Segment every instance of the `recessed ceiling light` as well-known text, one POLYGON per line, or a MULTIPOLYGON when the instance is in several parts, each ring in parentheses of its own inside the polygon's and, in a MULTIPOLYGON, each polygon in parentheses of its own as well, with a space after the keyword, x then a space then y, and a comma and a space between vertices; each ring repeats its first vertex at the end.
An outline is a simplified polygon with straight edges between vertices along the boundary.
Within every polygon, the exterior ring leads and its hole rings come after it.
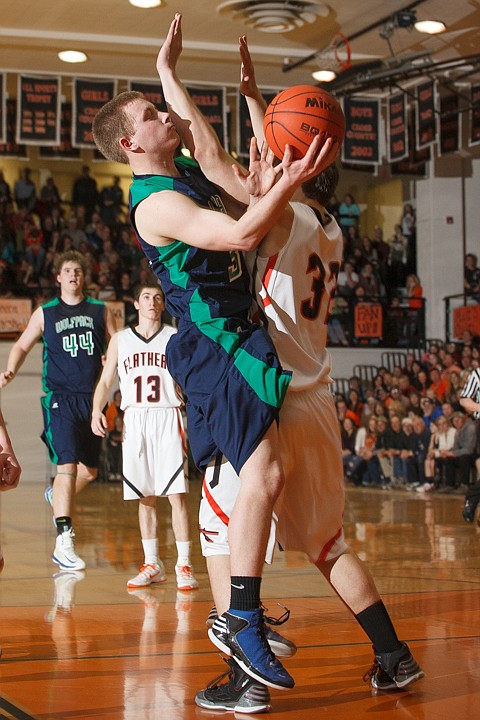
POLYGON ((336 77, 336 73, 332 70, 319 70, 312 73, 312 77, 316 80, 320 82, 329 82, 333 81, 336 77))
POLYGON ((423 33, 432 34, 437 34, 446 31, 446 26, 444 22, 433 20, 425 20, 421 21, 415 22, 414 26, 416 30, 423 33))
POLYGON ((159 6, 161 5, 161 0, 129 0, 130 4, 131 4, 136 7, 140 8, 147 9, 159 6))
POLYGON ((72 63, 81 63, 86 62, 88 58, 86 54, 82 52, 78 51, 70 50, 65 51, 58 52, 58 56, 63 62, 72 63))

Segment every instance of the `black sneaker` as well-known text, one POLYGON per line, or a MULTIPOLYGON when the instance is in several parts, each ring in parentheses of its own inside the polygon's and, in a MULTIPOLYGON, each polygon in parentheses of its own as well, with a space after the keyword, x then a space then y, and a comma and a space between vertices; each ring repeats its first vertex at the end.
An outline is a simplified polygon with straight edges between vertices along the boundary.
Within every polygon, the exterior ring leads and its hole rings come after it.
MULTIPOLYGON (((278 619, 264 616, 264 634, 272 652, 278 657, 292 657, 297 652, 297 648, 296 644, 270 627, 270 624, 280 625, 287 621, 282 618, 278 619)), ((215 606, 213 606, 210 611, 206 623, 210 629, 218 617, 218 614, 215 606)))
POLYGON ((200 707, 219 710, 229 710, 244 713, 259 713, 268 711, 270 707, 270 694, 267 687, 255 681, 241 669, 237 662, 233 658, 224 661, 229 665, 230 669, 210 682, 205 690, 198 691, 194 701, 200 707), (225 677, 229 677, 226 683, 220 684, 225 677))
POLYGON ((462 514, 463 518, 466 522, 473 523, 475 515, 476 508, 479 502, 472 499, 466 498, 464 504, 462 514))
POLYGON ((413 682, 425 676, 423 671, 413 657, 406 643, 402 643, 401 647, 397 650, 391 653, 375 653, 375 657, 374 662, 371 668, 364 677, 364 680, 370 679, 371 684, 375 689, 382 690, 388 690, 406 687, 413 682))
POLYGON ((209 637, 216 646, 227 655, 235 657, 236 661, 245 672, 259 682, 275 689, 289 689, 294 687, 294 680, 282 665, 272 652, 265 637, 263 611, 260 607, 250 611, 236 610, 230 610, 217 618, 208 632, 209 637))

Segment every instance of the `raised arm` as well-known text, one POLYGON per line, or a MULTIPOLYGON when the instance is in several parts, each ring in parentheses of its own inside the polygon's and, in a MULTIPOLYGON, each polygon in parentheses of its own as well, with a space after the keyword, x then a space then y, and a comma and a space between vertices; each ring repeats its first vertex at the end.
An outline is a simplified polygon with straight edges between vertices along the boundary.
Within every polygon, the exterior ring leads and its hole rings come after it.
POLYGON ((239 38, 239 45, 241 60, 240 92, 246 99, 252 125, 253 133, 257 140, 259 147, 261 147, 264 141, 264 129, 263 124, 264 116, 267 105, 256 83, 254 68, 248 47, 246 35, 239 38))
POLYGON ((213 129, 193 101, 177 75, 176 66, 182 50, 182 14, 176 13, 168 32, 166 39, 159 52, 157 59, 157 69, 170 116, 183 143, 190 151, 207 177, 231 196, 247 205, 249 198, 238 181, 232 169, 234 161, 222 147, 213 129))
POLYGON ((109 398, 110 392, 118 371, 118 332, 112 336, 108 346, 105 363, 99 380, 94 393, 92 408, 91 428, 94 434, 103 437, 106 435, 107 425, 107 421, 103 410, 109 398))

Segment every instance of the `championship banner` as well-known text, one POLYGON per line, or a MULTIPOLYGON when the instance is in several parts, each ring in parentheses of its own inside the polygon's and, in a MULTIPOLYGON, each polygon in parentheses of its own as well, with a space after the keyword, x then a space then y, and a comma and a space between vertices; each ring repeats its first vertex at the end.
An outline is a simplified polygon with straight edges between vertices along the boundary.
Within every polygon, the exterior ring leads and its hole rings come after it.
POLYGON ((410 109, 407 114, 408 118, 407 126, 408 142, 408 154, 407 158, 391 164, 390 169, 392 175, 413 175, 424 178, 427 174, 427 161, 430 161, 431 152, 430 145, 420 150, 416 147, 416 114, 414 110, 410 109))
POLYGON ((5 143, 6 141, 6 76, 4 73, 0 73, 0 143, 5 143))
POLYGON ((453 309, 453 337, 460 339, 465 330, 469 330, 472 334, 475 337, 480 335, 480 304, 474 304, 453 309))
POLYGON ((40 157, 52 159, 78 159, 80 156, 80 149, 72 147, 71 137, 72 123, 72 107, 71 103, 62 103, 61 110, 60 135, 60 144, 47 147, 40 146, 39 151, 40 157))
POLYGON ((428 81, 417 86, 416 93, 417 100, 416 107, 417 123, 416 121, 417 132, 416 145, 418 149, 424 148, 436 142, 437 138, 436 105, 436 89, 434 81, 428 81))
POLYGON ((31 76, 19 75, 17 87, 17 116, 16 139, 17 143, 50 146, 59 144, 60 140, 60 79, 56 77, 42 78, 31 76))
POLYGON ((346 131, 342 149, 342 161, 354 164, 360 163, 377 165, 380 161, 379 126, 379 101, 375 99, 362 99, 345 97, 343 106, 346 122, 346 131))
POLYGON ((388 158, 389 162, 396 162, 405 158, 408 156, 407 104, 405 96, 403 93, 388 98, 387 115, 387 136, 388 158))
POLYGON ((470 122, 470 136, 469 145, 471 146, 480 143, 480 85, 471 85, 471 99, 470 122))
POLYGON ((460 126, 459 103, 458 95, 452 95, 440 99, 440 141, 439 146, 440 154, 444 154, 458 151, 460 148, 460 126))
POLYGON ((168 110, 163 94, 161 86, 159 83, 147 83, 132 81, 129 84, 129 90, 134 91, 141 92, 149 102, 151 102, 160 112, 167 112, 168 110))
POLYGON ((229 151, 225 97, 225 88, 213 89, 208 89, 188 87, 186 88, 193 101, 213 128, 225 150, 229 151))
POLYGON ((16 133, 16 118, 17 114, 16 109, 16 100, 10 99, 6 101, 6 121, 6 141, 2 144, 0 144, 0 157, 23 158, 27 158, 26 148, 24 144, 20 145, 15 141, 16 133))
POLYGON ((10 334, 23 332, 29 320, 32 313, 32 301, 29 299, 7 298, 0 298, 0 334, 10 334))
MULTIPOLYGON (((247 104, 245 97, 240 93, 238 93, 238 97, 237 106, 238 110, 237 127, 237 152, 239 156, 245 157, 249 157, 249 151, 250 141, 253 136, 253 131, 247 104)), ((262 92, 262 95, 268 105, 278 93, 280 91, 271 91, 267 92, 262 92)))
POLYGON ((366 303, 360 302, 354 306, 354 335, 356 339, 382 339, 383 335, 383 312, 382 305, 378 303, 366 303))
POLYGON ((72 95, 73 99, 72 118, 72 143, 73 147, 84 148, 95 148, 92 131, 92 123, 95 116, 99 109, 107 102, 113 98, 116 92, 116 81, 98 81, 78 79, 73 79, 73 84, 72 95))

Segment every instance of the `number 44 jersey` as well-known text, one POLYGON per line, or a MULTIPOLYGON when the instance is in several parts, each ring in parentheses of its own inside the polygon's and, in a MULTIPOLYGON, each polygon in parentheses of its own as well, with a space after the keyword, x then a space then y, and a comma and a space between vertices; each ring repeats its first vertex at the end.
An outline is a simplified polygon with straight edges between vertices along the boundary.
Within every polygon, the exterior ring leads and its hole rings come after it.
POLYGON ((102 369, 102 358, 106 348, 106 325, 105 321, 106 307, 103 302, 90 298, 86 298, 76 305, 67 304, 59 297, 42 306, 44 320, 43 343, 43 389, 45 393, 52 392, 74 394, 85 393, 92 394, 102 369))
POLYGON ((179 407, 182 403, 176 391, 176 385, 167 368, 165 351, 168 340, 176 333, 175 329, 168 325, 162 325, 159 331, 148 339, 139 334, 131 327, 118 332, 118 370, 122 400, 121 406, 123 410, 130 408, 168 408, 179 407))
POLYGON ((266 319, 268 332, 274 343, 283 369, 294 371, 290 390, 297 391, 309 389, 320 383, 328 383, 331 366, 330 353, 326 350, 328 324, 342 258, 343 243, 341 230, 333 217, 326 214, 323 219, 319 212, 306 204, 293 202, 294 218, 289 238, 279 253, 271 257, 258 256, 252 260, 252 252, 246 260, 249 267, 255 262, 252 272, 255 285, 255 293, 260 312, 266 319))

